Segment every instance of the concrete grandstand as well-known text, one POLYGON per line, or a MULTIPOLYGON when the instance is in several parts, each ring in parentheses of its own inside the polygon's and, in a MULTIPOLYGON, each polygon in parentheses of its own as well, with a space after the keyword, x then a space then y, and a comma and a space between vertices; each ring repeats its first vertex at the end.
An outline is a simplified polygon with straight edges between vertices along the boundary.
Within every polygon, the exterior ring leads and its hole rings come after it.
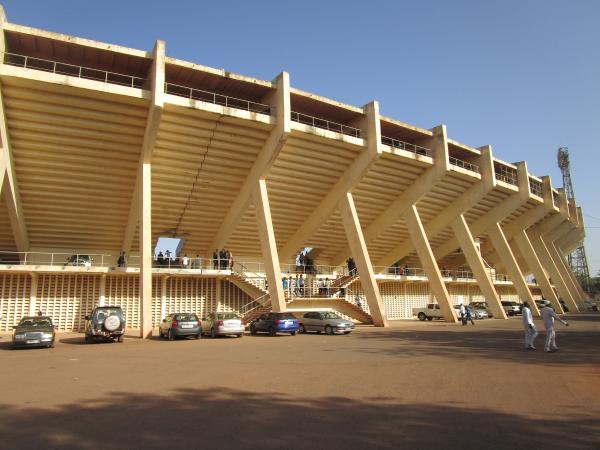
POLYGON ((9 23, 2 12, 0 19, 0 138, 0 331, 7 331, 24 315, 44 311, 64 330, 81 330, 84 316, 97 304, 122 305, 129 326, 147 338, 164 315, 183 310, 204 315, 215 310, 236 311, 249 318, 265 310, 290 311, 329 308, 363 323, 385 326, 389 320, 412 317, 412 308, 438 303, 446 321, 457 321, 454 304, 486 301, 495 318, 507 318, 501 300, 529 301, 536 316, 540 314, 533 300, 544 297, 561 313, 561 299, 571 311, 577 311, 586 295, 566 263, 565 256, 585 238, 581 209, 551 184, 550 177, 531 174, 525 161, 510 163, 497 158, 490 146, 475 148, 453 140, 443 124, 426 130, 380 114, 377 100, 362 107, 350 106, 293 88, 285 71, 268 82, 168 57, 163 40, 156 42, 152 51, 137 50, 9 23), (189 254, 189 262, 157 265, 153 249, 161 236, 182 238, 181 256, 189 254), (229 249, 236 262, 221 268, 211 260, 214 250, 229 249), (300 274, 304 284, 301 292, 282 282, 283 278, 297 280, 300 274), (303 250, 313 263, 309 270, 295 259, 303 250), (353 257, 359 273, 349 273, 344 261, 353 257), (118 267, 117 258, 123 250, 127 255, 127 266, 118 267), (327 278, 328 290, 318 290, 327 278))

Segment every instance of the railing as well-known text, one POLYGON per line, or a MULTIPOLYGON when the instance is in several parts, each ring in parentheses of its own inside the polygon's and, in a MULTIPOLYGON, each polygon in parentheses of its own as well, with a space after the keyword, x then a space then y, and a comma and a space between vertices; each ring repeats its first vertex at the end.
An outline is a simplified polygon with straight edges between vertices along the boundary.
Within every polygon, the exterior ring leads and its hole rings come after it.
POLYGON ((269 115, 271 114, 273 108, 269 105, 215 93, 172 83, 165 83, 165 93, 218 105, 228 107, 269 115))
POLYGON ((20 67, 76 77, 136 88, 142 88, 146 82, 146 79, 134 76, 81 66, 75 65, 23 55, 12 53, 4 53, 4 64, 20 67))
POLYGON ((462 168, 473 172, 478 173, 480 172, 479 166, 457 158, 452 156, 449 156, 449 163, 454 166, 462 168))
POLYGON ((505 166, 506 165, 495 163, 495 176, 497 180, 516 186, 518 186, 518 181, 517 170, 511 167, 505 166))
POLYGON ((543 197, 543 183, 530 177, 529 180, 529 185, 531 193, 541 198, 543 197))
POLYGON ((502 274, 497 274, 497 273, 492 277, 493 281, 500 282, 510 282, 512 281, 510 277, 508 275, 502 274))
MULTIPOLYGON (((0 264, 5 265, 33 265, 56 266, 64 267, 68 266, 77 267, 105 267, 118 266, 119 255, 101 254, 79 254, 55 252, 14 252, 0 251, 0 264)), ((126 257, 126 265, 133 267, 139 267, 139 256, 126 257)))
POLYGON ((393 138, 382 136, 381 139, 382 144, 388 145, 392 147, 414 153, 414 154, 419 155, 431 157, 432 153, 430 149, 413 144, 401 141, 393 138))
POLYGON ((303 124, 323 129, 340 133, 359 138, 363 137, 360 129, 323 119, 292 111, 291 114, 291 120, 303 124))
POLYGON ((267 293, 251 301, 244 305, 239 308, 238 312, 242 317, 246 316, 256 310, 265 306, 266 298, 270 295, 267 293))

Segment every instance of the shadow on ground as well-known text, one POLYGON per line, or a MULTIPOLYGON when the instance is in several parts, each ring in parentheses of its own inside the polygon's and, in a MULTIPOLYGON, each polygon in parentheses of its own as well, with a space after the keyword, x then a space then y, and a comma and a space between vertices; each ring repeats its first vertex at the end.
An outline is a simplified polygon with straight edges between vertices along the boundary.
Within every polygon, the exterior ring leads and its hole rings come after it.
POLYGON ((510 329, 483 328, 469 325, 465 327, 459 326, 440 329, 424 325, 421 329, 401 330, 390 330, 383 333, 365 333, 360 336, 370 346, 361 348, 362 352, 402 357, 411 356, 439 356, 465 359, 476 358, 488 358, 508 360, 518 362, 532 360, 540 364, 563 365, 578 364, 600 367, 600 354, 597 350, 597 344, 600 340, 600 331, 590 330, 590 326, 600 322, 600 315, 585 315, 587 316, 568 317, 569 328, 559 323, 555 325, 557 346, 561 349, 558 353, 549 354, 544 352, 545 330, 542 323, 537 323, 539 335, 535 341, 536 351, 523 351, 524 343, 522 328, 510 329), (391 340, 398 343, 394 346, 380 346, 376 343, 391 340))
POLYGON ((3 448, 178 448, 271 448, 275 449, 312 448, 345 449, 351 448, 418 449, 458 448, 465 449, 520 449, 525 448, 564 449, 596 448, 600 440, 600 423, 597 417, 584 416, 541 420, 489 410, 475 409, 454 405, 399 404, 384 398, 368 402, 339 398, 307 399, 274 394, 258 394, 232 389, 216 389, 204 390, 186 389, 168 393, 163 396, 115 393, 79 404, 69 404, 58 409, 22 408, 0 404, 0 432, 3 448))

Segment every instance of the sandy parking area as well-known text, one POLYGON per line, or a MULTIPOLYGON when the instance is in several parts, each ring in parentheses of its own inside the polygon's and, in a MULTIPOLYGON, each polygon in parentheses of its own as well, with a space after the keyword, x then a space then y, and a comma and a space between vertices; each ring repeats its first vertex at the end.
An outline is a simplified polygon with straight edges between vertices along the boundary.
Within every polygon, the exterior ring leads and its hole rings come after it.
POLYGON ((436 448, 549 449, 600 448, 600 314, 582 314, 569 317, 570 328, 557 324, 559 353, 543 354, 543 331, 537 339, 537 352, 522 351, 521 319, 480 321, 466 327, 436 322, 402 321, 385 330, 365 326, 348 336, 301 335, 295 336, 228 338, 174 341, 128 339, 123 343, 84 345, 82 335, 70 333, 60 335, 55 349, 9 351, 9 334, 0 338, 0 448, 169 448, 358 448, 436 448))

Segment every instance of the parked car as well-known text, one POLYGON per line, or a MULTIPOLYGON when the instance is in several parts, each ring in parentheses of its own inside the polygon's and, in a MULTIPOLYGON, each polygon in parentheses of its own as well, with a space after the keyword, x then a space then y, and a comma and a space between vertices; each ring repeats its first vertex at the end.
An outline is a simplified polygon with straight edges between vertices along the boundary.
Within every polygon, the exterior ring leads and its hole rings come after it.
POLYGON ((484 319, 490 317, 488 312, 487 309, 478 307, 473 307, 472 305, 468 306, 471 308, 472 314, 476 319, 484 319))
POLYGON ((256 335, 259 332, 268 332, 271 336, 275 336, 279 332, 288 333, 295 336, 299 329, 299 323, 297 318, 290 313, 282 313, 270 312, 262 315, 250 325, 250 331, 252 335, 256 335))
POLYGON ((485 312, 488 315, 486 316, 482 314, 482 318, 490 318, 494 317, 489 306, 486 301, 481 301, 483 302, 474 302, 470 303, 470 305, 479 315, 479 311, 485 312))
POLYGON ((505 312, 508 316, 512 316, 521 314, 521 306, 519 303, 512 301, 501 301, 501 304, 505 312))
POLYGON ((71 255, 71 256, 67 258, 67 263, 66 261, 65 266, 74 266, 87 267, 91 267, 93 259, 92 259, 90 255, 71 255))
POLYGON ((324 332, 327 334, 332 335, 339 332, 339 333, 348 334, 355 329, 355 325, 352 321, 344 319, 333 312, 327 311, 322 311, 320 312, 307 312, 299 321, 299 330, 301 333, 305 333, 309 331, 315 331, 318 333, 324 332))
POLYGON ((594 300, 587 300, 587 299, 583 301, 584 310, 589 311, 598 311, 598 303, 594 300))
POLYGON ((435 304, 431 303, 424 308, 413 308, 413 315, 417 316, 418 319, 422 321, 427 320, 431 321, 434 318, 443 318, 443 314, 440 308, 439 304, 435 304))
POLYGON ((241 338, 244 334, 246 323, 238 314, 231 312, 218 312, 209 314, 201 320, 201 330, 202 334, 210 334, 213 338, 217 336, 234 335, 241 338))
POLYGON ((178 337, 192 337, 199 339, 202 333, 201 323, 196 314, 190 313, 173 313, 163 319, 159 326, 159 337, 162 338, 166 337, 170 340, 173 340, 178 337))
POLYGON ((50 317, 44 316, 26 316, 21 319, 17 326, 13 326, 12 348, 27 347, 44 347, 49 348, 54 347, 55 337, 55 328, 50 317))
POLYGON ((91 314, 85 317, 85 342, 90 343, 96 340, 107 340, 123 342, 125 331, 125 320, 121 306, 100 306, 93 309, 91 314))

